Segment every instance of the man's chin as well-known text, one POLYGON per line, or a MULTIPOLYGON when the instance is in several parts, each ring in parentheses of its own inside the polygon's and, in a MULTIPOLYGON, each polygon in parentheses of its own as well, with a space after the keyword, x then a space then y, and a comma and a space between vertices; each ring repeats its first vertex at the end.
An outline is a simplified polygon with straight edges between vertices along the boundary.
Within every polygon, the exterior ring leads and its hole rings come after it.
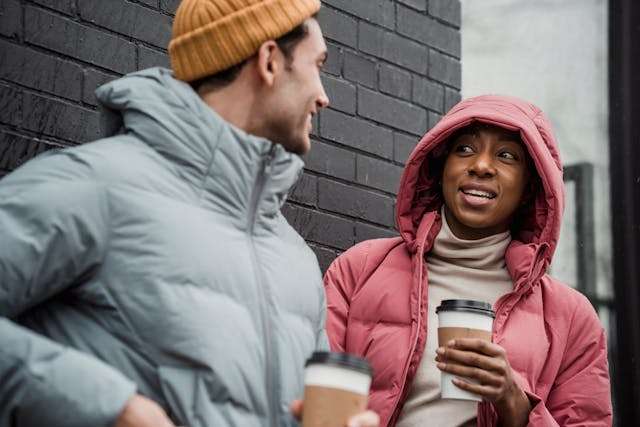
POLYGON ((306 138, 291 139, 287 144, 283 144, 284 148, 289 152, 302 156, 306 154, 310 151, 310 140, 308 137, 306 138))

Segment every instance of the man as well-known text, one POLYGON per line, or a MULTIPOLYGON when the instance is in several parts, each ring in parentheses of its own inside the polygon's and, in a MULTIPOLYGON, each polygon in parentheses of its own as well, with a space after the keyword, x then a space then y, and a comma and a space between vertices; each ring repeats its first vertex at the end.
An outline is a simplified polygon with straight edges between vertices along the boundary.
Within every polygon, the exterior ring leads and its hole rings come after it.
MULTIPOLYGON (((318 0, 235 1, 217 0, 184 0, 177 11, 169 51, 175 78, 168 70, 153 69, 135 73, 101 87, 96 94, 109 115, 119 119, 118 134, 90 144, 41 156, 5 178, 0 185, 0 426, 191 426, 276 426, 292 424, 301 411, 303 361, 317 348, 326 348, 324 329, 325 304, 320 272, 313 254, 280 214, 280 208, 303 166, 298 154, 308 152, 312 116, 329 103, 318 76, 327 52, 315 15, 321 5, 318 0)), ((378 417, 368 411, 350 420, 356 425, 376 426, 378 417)))

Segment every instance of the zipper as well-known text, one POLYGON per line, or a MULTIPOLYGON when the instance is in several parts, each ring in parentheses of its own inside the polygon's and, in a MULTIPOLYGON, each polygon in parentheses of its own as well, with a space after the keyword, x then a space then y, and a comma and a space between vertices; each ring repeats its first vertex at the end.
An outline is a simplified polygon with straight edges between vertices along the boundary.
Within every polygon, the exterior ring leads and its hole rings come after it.
MULTIPOLYGON (((402 386, 398 395, 393 404, 394 409, 389 419, 389 425, 395 424, 395 422, 400 414, 401 408, 399 404, 405 393, 406 381, 408 374, 408 370, 411 363, 411 359, 416 350, 417 344, 419 338, 420 330, 422 326, 422 313, 420 308, 423 296, 422 295, 423 282, 428 279, 428 273, 424 265, 424 249, 420 249, 424 247, 424 241, 421 247, 419 246, 418 252, 420 263, 418 298, 417 332, 409 354, 409 358, 403 370, 402 377, 402 386)), ((435 218, 428 227, 426 231, 427 237, 436 220, 435 218)))
POLYGON ((268 312, 270 299, 265 288, 267 286, 261 279, 259 268, 257 252, 254 239, 254 231, 257 218, 257 214, 259 202, 271 172, 272 162, 275 155, 276 146, 273 143, 268 153, 263 157, 260 168, 253 191, 250 204, 247 227, 247 233, 250 243, 251 253, 251 257, 254 267, 255 277, 260 299, 264 304, 259 304, 262 327, 263 338, 265 343, 265 377, 266 383, 265 387, 270 415, 269 417, 271 426, 277 427, 279 420, 279 412, 275 390, 275 379, 271 368, 272 360, 272 344, 269 323, 270 316, 268 312))
MULTIPOLYGON (((539 259, 546 249, 546 243, 542 243, 541 249, 537 249, 532 260, 533 264, 525 279, 522 280, 527 282, 513 290, 513 291, 501 296, 494 305, 495 319, 501 319, 503 315, 502 311, 507 302, 514 298, 518 299, 511 305, 510 310, 519 302, 520 298, 528 292, 532 285, 534 276, 536 280, 541 276, 538 274, 533 274, 539 262, 539 259)), ((492 333, 492 341, 495 342, 498 332, 497 327, 497 322, 494 321, 494 327, 492 333)), ((499 324, 502 329, 503 325, 502 320, 499 324)))

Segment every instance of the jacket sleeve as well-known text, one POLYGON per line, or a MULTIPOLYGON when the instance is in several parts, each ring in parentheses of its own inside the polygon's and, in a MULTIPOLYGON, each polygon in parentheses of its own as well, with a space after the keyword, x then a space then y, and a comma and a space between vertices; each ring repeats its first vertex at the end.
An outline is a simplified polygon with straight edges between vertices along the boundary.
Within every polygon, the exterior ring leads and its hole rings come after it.
POLYGON ((346 351, 346 332, 350 301, 366 261, 369 246, 370 242, 363 242, 353 247, 334 260, 325 274, 324 279, 324 284, 327 301, 327 332, 331 349, 342 352, 346 351))
POLYGON ((529 395, 531 401, 536 402, 529 418, 529 426, 612 426, 612 409, 605 333, 591 305, 585 297, 580 296, 578 307, 573 316, 564 359, 561 364, 559 373, 544 404, 537 396, 529 395))
POLYGON ((126 403, 135 391, 135 385, 114 368, 94 357, 56 343, 12 321, 16 316, 79 283, 83 277, 99 265, 107 242, 107 206, 101 185, 93 183, 76 172, 84 167, 71 159, 69 155, 56 153, 34 160, 3 179, 0 185, 0 426, 41 426, 46 416, 47 426, 111 426, 126 403))

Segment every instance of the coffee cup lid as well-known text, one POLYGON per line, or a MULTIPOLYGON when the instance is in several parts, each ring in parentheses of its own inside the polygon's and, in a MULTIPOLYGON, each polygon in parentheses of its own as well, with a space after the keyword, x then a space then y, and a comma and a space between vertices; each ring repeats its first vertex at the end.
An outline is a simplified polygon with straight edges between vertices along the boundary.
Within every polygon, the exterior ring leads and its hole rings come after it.
POLYGON ((457 299, 448 299, 442 301, 440 306, 436 307, 436 313, 443 311, 461 311, 474 312, 490 316, 495 318, 495 314, 490 303, 481 301, 457 299))
POLYGON ((313 353, 311 357, 306 362, 305 366, 317 364, 330 365, 349 369, 361 372, 372 376, 372 370, 370 365, 366 359, 350 354, 346 353, 322 351, 318 351, 313 353))

